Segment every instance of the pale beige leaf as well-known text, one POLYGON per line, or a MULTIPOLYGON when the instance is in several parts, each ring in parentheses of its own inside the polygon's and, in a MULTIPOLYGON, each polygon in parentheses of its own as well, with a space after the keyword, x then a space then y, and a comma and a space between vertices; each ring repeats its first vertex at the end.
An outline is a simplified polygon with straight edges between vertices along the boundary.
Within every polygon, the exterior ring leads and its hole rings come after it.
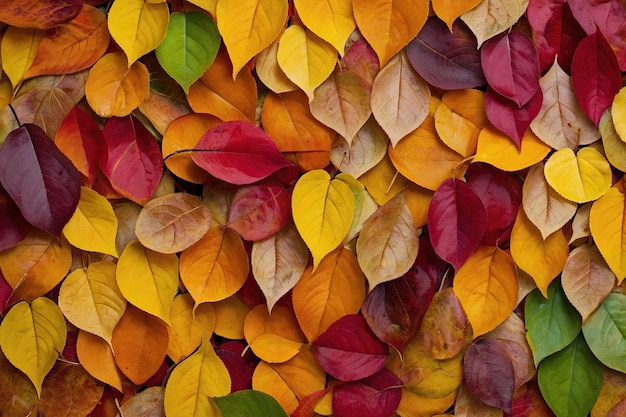
POLYGON ((480 4, 471 10, 461 15, 461 18, 476 36, 479 47, 486 40, 512 27, 524 14, 528 6, 529 0, 482 0, 480 4))
POLYGON ((580 206, 577 211, 572 223, 572 235, 568 244, 572 244, 578 240, 583 240, 588 238, 591 234, 589 226, 589 219, 592 203, 587 203, 580 206))

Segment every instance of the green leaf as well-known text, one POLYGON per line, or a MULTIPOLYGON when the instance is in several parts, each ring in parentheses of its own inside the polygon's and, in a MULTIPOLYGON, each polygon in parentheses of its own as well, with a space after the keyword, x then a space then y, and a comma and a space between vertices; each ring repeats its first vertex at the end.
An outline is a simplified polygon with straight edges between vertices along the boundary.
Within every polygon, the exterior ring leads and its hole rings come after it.
POLYGON ((172 13, 165 38, 161 44, 155 49, 157 59, 165 71, 188 92, 190 86, 201 77, 213 62, 218 52, 221 40, 216 24, 210 16, 203 12, 193 12, 186 13, 172 13))
POLYGON ((544 298, 538 289, 528 295, 525 305, 525 315, 526 327, 528 331, 527 336, 536 365, 549 355, 559 351, 571 343, 580 331, 582 320, 580 315, 569 302, 562 289, 559 280, 555 280, 548 288, 548 299, 544 298))
POLYGON ((288 416, 279 403, 271 396, 260 391, 246 390, 242 390, 223 397, 219 397, 213 399, 222 412, 222 417, 286 417, 288 416))
POLYGON ((626 373, 626 295, 619 293, 610 293, 602 303, 590 316, 583 326, 583 332, 586 340, 594 354, 599 360, 607 366, 615 370, 626 373))
POLYGON ((601 365, 592 353, 581 335, 564 349, 542 361, 538 368, 538 381, 541 392, 546 402, 558 417, 586 417, 595 403, 603 384, 603 378, 601 365))

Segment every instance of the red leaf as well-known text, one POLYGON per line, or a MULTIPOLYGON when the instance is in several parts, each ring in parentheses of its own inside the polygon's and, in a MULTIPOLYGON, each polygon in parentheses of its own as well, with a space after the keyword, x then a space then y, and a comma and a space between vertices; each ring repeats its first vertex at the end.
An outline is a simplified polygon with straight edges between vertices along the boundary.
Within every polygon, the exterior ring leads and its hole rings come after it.
POLYGON ((0 270, 0 314, 3 314, 3 310, 11 296, 13 291, 13 289, 3 276, 0 270))
POLYGON ((453 265, 457 270, 469 257, 479 245, 486 231, 487 213, 480 198, 465 182, 455 179, 446 179, 436 190, 431 201, 428 213, 428 221, 430 237, 435 252, 444 260, 453 265))
POLYGON ((391 345, 401 353, 419 332, 424 316, 431 302, 438 285, 436 277, 430 275, 421 267, 416 262, 404 276, 378 285, 369 293, 362 308, 362 313, 373 332, 383 341, 391 345))
POLYGON ((283 158, 276 144, 267 133, 250 122, 240 121, 227 121, 211 129, 204 134, 195 147, 196 152, 192 152, 192 158, 195 163, 212 175, 229 183, 239 185, 252 183, 265 178, 282 168, 293 165, 283 158))
POLYGON ((250 185, 239 188, 233 196, 227 227, 231 228, 241 235, 245 240, 254 241, 266 238, 274 234, 287 224, 291 216, 291 194, 286 188, 268 183, 250 185))
POLYGON ((156 140, 140 121, 132 116, 128 116, 121 118, 111 118, 106 122, 103 132, 107 149, 102 165, 102 171, 110 181, 113 188, 123 196, 140 204, 144 204, 149 200, 159 184, 163 171, 163 163, 160 149, 156 140))
POLYGON ((296 409, 291 413, 290 417, 314 417, 318 415, 314 410, 317 405, 328 392, 332 389, 330 387, 323 390, 316 391, 308 395, 301 399, 296 409))
POLYGON ((342 68, 352 71, 365 81, 371 86, 379 70, 379 64, 378 57, 372 47, 363 39, 359 39, 353 43, 347 51, 341 61, 342 68))
POLYGON ((555 415, 545 402, 536 383, 529 382, 526 386, 526 390, 516 396, 513 400, 510 414, 506 413, 503 415, 506 417, 552 417, 555 415))
POLYGON ((16 245, 22 240, 24 239, 29 230, 30 226, 24 218, 16 205, 6 193, 6 192, 0 185, 0 229, 3 233, 0 233, 0 252, 16 245))
POLYGON ((594 123, 598 127, 600 119, 605 111, 612 103, 615 96, 621 88, 622 84, 621 73, 617 59, 613 51, 599 30, 583 39, 575 50, 572 62, 572 87, 581 107, 594 123))
POLYGON ((464 376, 468 389, 478 398, 486 404, 495 407, 500 408, 510 414, 515 386, 513 365, 505 350, 497 340, 487 338, 479 341, 469 347, 464 356, 464 376))
POLYGON ((246 349, 246 345, 238 341, 229 341, 215 347, 215 352, 219 358, 223 361, 231 376, 231 392, 249 389, 252 387, 252 378, 258 359, 252 358, 251 354, 244 354, 244 350, 246 349))
POLYGON ((421 235, 419 242, 419 249, 417 258, 414 264, 425 270, 430 277, 435 280, 435 286, 438 288, 449 267, 449 264, 440 258, 435 251, 428 235, 421 235))
POLYGON ((327 373, 342 381, 354 381, 371 376, 383 368, 389 352, 388 346, 379 340, 368 326, 363 316, 356 314, 350 314, 342 317, 334 323, 312 343, 315 349, 315 353, 319 363, 327 373))
POLYGON ((488 119, 493 125, 511 138, 519 150, 521 146, 522 137, 540 111, 543 100, 543 94, 541 89, 538 89, 534 96, 525 104, 520 107, 514 102, 500 95, 493 88, 488 87, 485 94, 485 108, 488 119))
POLYGON ((485 80, 476 38, 463 22, 459 20, 454 21, 451 32, 445 23, 435 17, 430 17, 416 38, 407 45, 406 50, 408 58, 415 71, 430 84, 438 88, 449 90, 479 87, 485 84, 485 80))
POLYGON ((539 65, 537 52, 530 38, 519 31, 504 32, 484 42, 481 51, 482 67, 488 84, 501 95, 513 101, 520 107, 529 101, 536 93, 539 88, 539 65))
POLYGON ((338 385, 334 387, 332 400, 333 414, 336 417, 353 417, 357 416, 380 417, 390 417, 396 410, 402 397, 401 382, 395 375, 385 368, 383 368, 375 374, 361 381, 356 381, 338 385))
POLYGON ((76 209, 80 196, 80 175, 69 159, 56 147, 54 143, 39 126, 26 124, 8 134, 0 150, 0 182, 20 210, 25 219, 31 224, 56 236, 60 235, 61 231, 76 209))
POLYGON ((481 244, 491 246, 500 246, 508 240, 522 200, 522 183, 517 174, 504 172, 490 165, 481 163, 470 164, 466 174, 469 186, 476 193, 483 203, 487 213, 487 228, 481 244))

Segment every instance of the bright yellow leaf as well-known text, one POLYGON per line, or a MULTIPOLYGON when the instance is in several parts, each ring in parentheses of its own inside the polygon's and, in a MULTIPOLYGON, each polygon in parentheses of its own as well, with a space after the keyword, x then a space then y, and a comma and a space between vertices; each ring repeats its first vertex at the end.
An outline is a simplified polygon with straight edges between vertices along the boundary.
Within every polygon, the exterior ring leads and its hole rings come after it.
POLYGON ((623 141, 616 131, 615 124, 611 111, 606 111, 601 118, 599 124, 599 130, 601 134, 602 143, 605 155, 610 164, 622 172, 626 172, 626 141, 623 141))
POLYGON ((285 74, 278 64, 277 55, 279 43, 278 40, 280 37, 257 55, 255 63, 255 70, 259 80, 273 92, 278 94, 297 90, 298 88, 285 74))
POLYGON ((488 121, 485 110, 485 100, 483 92, 475 89, 466 89, 464 90, 455 90, 447 92, 442 96, 442 101, 435 114, 435 125, 437 132, 444 143, 457 152, 465 157, 469 157, 475 153, 479 135, 481 131, 488 123, 488 121))
MULTIPOLYGON (((622 141, 626 142, 626 87, 623 87, 619 92, 614 98, 610 112, 612 116, 615 129, 622 141)), ((4 52, 2 56, 4 57, 4 52)), ((4 60, 3 65, 4 67, 4 60)), ((4 45, 4 39, 3 42, 4 45)))
POLYGON ((348 185, 337 179, 331 179, 329 174, 322 169, 307 172, 299 179, 294 188, 292 198, 292 207, 293 219, 300 234, 312 253, 315 270, 321 261, 328 253, 337 248, 349 231, 354 215, 355 202, 353 193, 348 185))
POLYGON ((286 29, 281 37, 277 53, 277 59, 280 67, 291 81, 303 90, 308 95, 309 99, 313 99, 313 92, 332 72, 337 62, 337 53, 333 46, 306 29, 297 25, 293 25, 286 29))
POLYGON ((181 417, 221 417, 221 412, 210 397, 226 396, 231 390, 231 380, 229 372, 224 364, 214 351, 209 338, 205 337, 198 350, 175 367, 170 376, 165 388, 164 405, 166 415, 181 417))
POLYGON ((85 370, 95 378, 107 384, 123 393, 122 374, 116 364, 110 344, 100 337, 88 332, 81 330, 78 335, 76 347, 78 359, 80 363, 85 369, 85 370))
POLYGON ((75 326, 100 337, 110 344, 113 330, 125 311, 127 302, 118 287, 115 276, 116 265, 110 261, 103 260, 99 262, 90 263, 86 269, 76 269, 65 278, 59 292, 58 304, 65 317, 75 326))
POLYGON ((626 210, 625 197, 622 191, 616 187, 611 187, 604 195, 594 202, 591 208, 589 219, 589 226, 595 243, 609 266, 616 276, 620 285, 626 276, 626 226, 625 222, 626 214, 626 210))
POLYGON ((480 246, 457 272, 454 280, 453 289, 466 313, 473 330, 473 336, 477 337, 492 330, 505 320, 515 308, 517 303, 518 285, 517 266, 509 253, 496 247, 480 246))
POLYGON ((132 65, 137 59, 155 49, 163 40, 167 32, 170 14, 167 2, 154 4, 141 0, 115 0, 108 13, 108 26, 110 34, 125 53, 128 59, 128 66, 132 65))
MULTIPOLYGON (((453 357, 448 359, 440 360, 434 358, 431 352, 422 349, 419 335, 415 340, 404 349, 399 371, 402 375, 402 379, 406 381, 404 387, 417 396, 431 398, 441 398, 449 396, 459 388, 463 380, 463 351, 453 357)), ((392 356, 394 362, 400 361, 397 358, 392 356)), ((392 370, 395 366, 392 363, 392 370)))
POLYGON ((106 198, 89 188, 85 186, 81 187, 80 199, 75 212, 63 229, 63 233, 70 243, 74 246, 83 250, 107 254, 117 257, 118 255, 115 244, 118 225, 117 218, 110 203, 106 198))
POLYGON ((406 0, 402 1, 386 0, 353 0, 354 16, 359 30, 377 54, 381 67, 385 66, 390 59, 416 37, 428 18, 429 10, 429 2, 425 0, 406 0))
POLYGON ((287 19, 288 5, 286 0, 221 0, 217 2, 216 13, 217 26, 225 44, 233 64, 232 79, 236 79, 239 72, 244 65, 257 54, 271 44, 279 35, 287 19))
POLYGON ((119 287, 125 298, 134 305, 144 311, 160 318, 169 325, 170 309, 178 289, 178 257, 174 254, 167 254, 156 252, 146 248, 137 240, 127 245, 117 264, 116 276, 119 287))
POLYGON ((431 2, 433 10, 438 17, 447 24, 448 28, 452 31, 452 26, 455 20, 463 14, 477 6, 482 0, 433 0, 431 2))
POLYGON ((510 138, 492 126, 489 125, 482 129, 479 135, 476 154, 473 159, 473 162, 486 162, 504 171, 511 172, 521 170, 543 160, 551 148, 543 142, 529 129, 525 133, 522 139, 520 151, 510 138))
POLYGON ((579 150, 576 155, 571 148, 563 148, 552 154, 546 163, 544 169, 546 179, 552 188, 565 198, 576 203, 582 203, 598 199, 611 187, 612 179, 611 167, 601 153, 591 147, 586 147, 579 150))
POLYGON ((45 377, 54 365, 60 353, 64 350, 66 339, 66 323, 62 313, 54 302, 47 298, 41 297, 31 301, 33 303, 21 302, 13 306, 5 316, 0 326, 0 346, 7 359, 18 369, 28 376, 37 390, 37 395, 41 395, 42 384, 45 377))
MULTIPOLYGON (((213 305, 216 317, 214 331, 216 335, 233 340, 244 339, 244 321, 250 309, 237 295, 233 295, 225 299, 217 302, 211 303, 213 305)), ((204 304, 200 304, 196 309, 196 313, 202 308, 204 304)))
POLYGON ((85 85, 85 94, 90 107, 101 117, 110 117, 115 116, 122 117, 129 114, 139 106, 146 98, 150 90, 148 69, 142 62, 135 62, 128 67, 125 55, 119 52, 105 54, 91 69, 85 85))
POLYGON ((444 397, 438 398, 432 398, 419 396, 408 389, 403 387, 402 390, 402 397, 396 413, 401 417, 431 417, 444 412, 450 408, 454 403, 457 395, 456 391, 444 397))
POLYGON ((325 0, 321 1, 299 0, 295 0, 294 4, 298 14, 305 26, 321 38, 335 47, 338 52, 343 56, 346 42, 348 38, 356 27, 353 15, 352 0, 325 0))
POLYGON ((388 155, 385 155, 381 161, 358 178, 358 179, 365 187, 370 195, 379 206, 383 206, 396 195, 405 189, 409 182, 403 175, 398 172, 388 155))
POLYGON ((210 14, 213 19, 215 19, 216 13, 217 4, 217 0, 189 0, 189 4, 190 3, 199 7, 206 11, 210 14))
POLYGON ((40 44, 46 31, 30 28, 20 28, 13 26, 9 26, 2 37, 0 48, 0 55, 2 58, 2 68, 15 88, 24 79, 24 75, 34 61, 40 44))
POLYGON ((193 299, 189 293, 185 293, 175 296, 170 312, 170 325, 168 328, 168 356, 176 363, 193 353, 201 343, 203 337, 211 337, 216 323, 216 315, 214 307, 211 303, 204 303, 198 306, 195 312, 195 317, 193 312, 194 303, 193 299))

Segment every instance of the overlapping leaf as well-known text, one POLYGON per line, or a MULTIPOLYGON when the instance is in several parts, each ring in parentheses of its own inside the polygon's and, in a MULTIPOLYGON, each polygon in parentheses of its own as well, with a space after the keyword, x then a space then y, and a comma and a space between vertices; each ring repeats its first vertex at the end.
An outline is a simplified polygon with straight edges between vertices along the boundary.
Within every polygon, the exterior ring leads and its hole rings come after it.
POLYGON ((0 21, 16 27, 32 27, 40 29, 48 29, 72 19, 81 11, 82 2, 75 0, 64 0, 60 1, 48 0, 41 0, 35 1, 25 4, 18 0, 11 0, 5 3, 0 16, 0 21))
POLYGON ((601 198, 594 202, 591 208, 589 220, 589 226, 595 242, 602 255, 611 269, 617 277, 618 285, 622 282, 626 276, 626 240, 624 237, 624 216, 625 204, 623 191, 616 187, 611 187, 601 198))
POLYGON ((482 46, 483 42, 506 30, 516 23, 525 12, 529 2, 528 0, 487 0, 481 2, 479 5, 461 15, 461 19, 467 24, 477 38, 478 46, 482 46))
POLYGON ((356 26, 354 19, 351 0, 330 0, 314 3, 301 0, 296 0, 294 3, 300 17, 305 25, 318 36, 335 47, 338 52, 343 55, 346 42, 356 26))

